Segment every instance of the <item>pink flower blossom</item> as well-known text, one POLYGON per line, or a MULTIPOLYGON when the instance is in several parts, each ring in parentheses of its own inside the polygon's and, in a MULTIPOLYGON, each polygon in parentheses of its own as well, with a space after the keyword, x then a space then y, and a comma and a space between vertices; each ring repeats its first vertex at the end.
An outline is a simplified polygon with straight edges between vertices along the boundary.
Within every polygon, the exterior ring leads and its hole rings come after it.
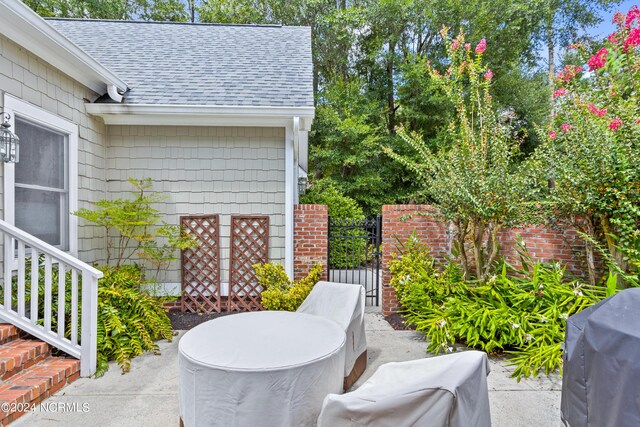
POLYGON ((557 136, 557 133, 554 131, 550 131, 548 134, 549 138, 553 140, 555 140, 557 136))
POLYGON ((619 23, 624 22, 625 18, 625 15, 620 12, 616 12, 614 16, 612 22, 615 23, 619 23))
POLYGON ((589 111, 596 115, 600 117, 602 117, 605 115, 606 115, 607 110, 605 109, 599 109, 592 104, 588 104, 587 108, 588 106, 589 111))
POLYGON ((493 73, 491 69, 487 69, 487 70, 484 75, 485 80, 491 80, 493 76, 493 73))
POLYGON ((558 74, 558 78, 559 78, 566 82, 572 79, 578 75, 583 69, 581 66, 569 65, 565 65, 564 69, 558 74))
POLYGON ((640 119, 638 119, 636 123, 639 124, 640 124, 640 119))
POLYGON ((486 40, 483 38, 478 44, 475 49, 475 53, 478 54, 483 54, 486 49, 486 40))
POLYGON ((609 127, 612 131, 614 131, 621 127, 623 123, 623 121, 622 120, 616 117, 610 122, 609 127))
POLYGON ((632 30, 624 41, 623 51, 624 49, 625 53, 631 47, 637 46, 640 45, 640 28, 636 28, 632 30))
POLYGON ((471 44, 470 43, 466 43, 465 42, 464 47, 466 51, 470 51, 471 48, 471 44))
POLYGON ((619 42, 619 38, 617 37, 617 33, 615 32, 606 37, 612 44, 615 44, 619 42))
POLYGON ((460 45, 458 41, 456 39, 454 42, 453 40, 451 47, 453 51, 456 51, 459 47, 460 45))
POLYGON ((568 124, 564 123, 561 126, 561 128, 563 132, 567 132, 572 129, 572 126, 568 124))
POLYGON ((640 18, 640 11, 637 6, 633 6, 629 11, 626 16, 625 23, 626 28, 630 28, 633 21, 639 18, 640 18))
POLYGON ((588 64, 591 72, 601 68, 605 66, 607 58, 608 52, 607 48, 602 48, 588 60, 588 64))
POLYGON ((555 99, 562 96, 566 95, 568 92, 567 90, 563 88, 558 88, 560 89, 555 90, 552 95, 552 98, 555 99))

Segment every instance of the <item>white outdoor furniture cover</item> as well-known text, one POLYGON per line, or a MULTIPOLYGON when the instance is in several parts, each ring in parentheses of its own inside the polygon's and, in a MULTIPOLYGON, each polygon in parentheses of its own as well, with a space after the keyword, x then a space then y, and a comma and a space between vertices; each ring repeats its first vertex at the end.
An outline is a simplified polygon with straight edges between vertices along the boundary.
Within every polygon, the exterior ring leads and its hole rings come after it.
POLYGON ((365 296, 365 291, 363 286, 355 284, 347 284, 322 281, 317 283, 296 312, 321 316, 336 321, 345 332, 347 341, 345 358, 344 377, 348 376, 352 370, 357 359, 367 348, 364 324, 365 296))
POLYGON ((487 427, 491 426, 487 381, 489 370, 488 360, 485 352, 467 351, 448 355, 405 362, 389 363, 383 365, 373 374, 371 378, 355 391, 342 395, 331 394, 326 397, 318 422, 318 427, 369 426, 384 426, 399 427, 403 426, 456 427, 487 427))
POLYGON ((264 311, 224 316, 204 323, 185 333, 179 343, 179 385, 180 415, 186 427, 201 426, 314 426, 326 394, 342 392, 345 339, 345 333, 336 323, 324 318, 301 313, 264 311))

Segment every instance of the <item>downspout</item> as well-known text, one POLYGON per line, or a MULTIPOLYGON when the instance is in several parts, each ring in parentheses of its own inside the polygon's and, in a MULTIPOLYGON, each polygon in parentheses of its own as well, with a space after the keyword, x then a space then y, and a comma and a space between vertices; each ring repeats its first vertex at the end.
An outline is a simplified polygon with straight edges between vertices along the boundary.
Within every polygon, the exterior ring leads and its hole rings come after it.
POLYGON ((118 92, 118 88, 113 84, 108 84, 107 87, 107 92, 109 97, 114 101, 120 104, 123 100, 123 96, 118 92))
POLYGON ((294 230, 294 212, 295 190, 296 184, 294 180, 295 176, 294 163, 295 159, 294 136, 294 130, 295 118, 285 129, 285 245, 284 264, 285 270, 288 276, 293 279, 294 267, 294 244, 293 240, 294 230))
POLYGON ((300 131, 300 117, 293 117, 293 135, 294 157, 294 162, 293 166, 294 170, 294 204, 299 204, 298 178, 299 157, 300 131))

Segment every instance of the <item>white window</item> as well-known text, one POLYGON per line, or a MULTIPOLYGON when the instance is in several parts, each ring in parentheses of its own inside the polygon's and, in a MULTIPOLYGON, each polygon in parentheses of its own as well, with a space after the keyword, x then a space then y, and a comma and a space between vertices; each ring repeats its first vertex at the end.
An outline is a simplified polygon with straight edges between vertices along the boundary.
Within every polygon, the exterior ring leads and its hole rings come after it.
POLYGON ((12 130, 20 139, 20 158, 17 164, 5 163, 4 192, 5 220, 28 233, 58 248, 77 255, 77 218, 70 213, 77 210, 77 158, 78 126, 73 123, 38 107, 34 106, 9 95, 4 95, 4 110, 11 115, 12 130))

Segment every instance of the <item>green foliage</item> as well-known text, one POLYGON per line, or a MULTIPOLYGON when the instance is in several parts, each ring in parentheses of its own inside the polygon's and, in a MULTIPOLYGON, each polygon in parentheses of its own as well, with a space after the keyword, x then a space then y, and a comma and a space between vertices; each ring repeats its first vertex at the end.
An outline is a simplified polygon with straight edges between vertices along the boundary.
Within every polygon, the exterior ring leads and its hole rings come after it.
MULTIPOLYGON (((630 29, 625 26, 625 18, 622 14, 618 30, 599 46, 577 45, 576 55, 582 65, 586 61, 592 73, 586 77, 578 65, 569 65, 558 75, 555 106, 556 114, 549 129, 539 131, 546 142, 537 153, 536 159, 544 166, 544 173, 555 179, 555 187, 550 195, 555 213, 560 216, 578 218, 573 224, 587 236, 587 251, 593 252, 594 242, 607 250, 613 263, 611 271, 618 270, 626 273, 629 269, 629 258, 639 259, 636 242, 640 235, 640 146, 639 106, 640 97, 636 88, 640 85, 640 57, 637 45, 626 46, 631 32, 638 31, 639 23, 635 19, 630 22, 630 29), (591 56, 599 48, 599 53, 591 56)), ((593 276, 594 265, 590 265, 590 272, 593 276)))
MULTIPOLYGON (((566 278, 564 269, 559 263, 551 264, 532 261, 524 247, 520 250, 522 268, 517 270, 502 262, 491 277, 484 283, 463 280, 461 272, 455 263, 446 263, 442 272, 436 269, 427 249, 412 237, 402 249, 402 254, 390 262, 392 276, 391 285, 396 291, 408 324, 415 325, 418 331, 424 333, 429 344, 428 350, 436 353, 453 351, 458 343, 490 352, 504 351, 512 355, 510 362, 515 366, 513 376, 519 380, 523 377, 536 376, 542 371, 548 374, 561 367, 562 359, 561 343, 564 339, 566 318, 599 301, 615 291, 616 287, 592 286, 566 278)), ((615 275, 609 281, 615 283, 615 275)))
POLYGON ((24 2, 41 16, 50 17, 77 18, 110 19, 122 20, 133 19, 163 21, 186 21, 188 17, 185 8, 185 4, 179 0, 111 0, 107 1, 91 0, 28 0, 24 2))
MULTIPOLYGON (((128 372, 132 359, 148 351, 158 352, 157 340, 162 339, 172 340, 172 328, 163 306, 163 300, 150 295, 142 289, 146 283, 143 273, 137 266, 128 265, 113 268, 106 266, 101 268, 104 274, 98 285, 97 366, 96 376, 101 376, 108 368, 108 362, 114 360, 120 365, 123 373, 128 372)), ((65 311, 64 337, 71 340, 72 324, 72 280, 71 271, 67 269, 65 277, 64 307, 65 311)), ((59 273, 59 265, 53 264, 51 268, 51 329, 55 331, 58 327, 58 312, 60 295, 58 291, 59 273)), ((39 258, 38 288, 37 295, 38 324, 43 326, 45 314, 45 274, 44 255, 39 258)), ((25 306, 30 307, 32 294, 31 289, 31 259, 26 260, 25 280, 25 306)), ((81 335, 80 321, 81 317, 82 285, 78 283, 77 291, 78 311, 77 315, 78 323, 77 337, 80 342, 81 335)), ((17 309, 17 296, 14 296, 13 306, 17 309)), ((0 299, 4 297, 2 288, 0 290, 0 299)), ((14 278, 14 289, 18 279, 14 278)))
MULTIPOLYGON (((301 198, 301 202, 315 204, 323 204, 328 206, 329 216, 332 222, 339 223, 347 221, 351 221, 364 220, 365 218, 362 207, 358 206, 356 201, 343 194, 337 189, 325 181, 323 182, 316 182, 307 193, 301 198)), ((366 243, 365 239, 357 238, 347 238, 350 236, 355 237, 367 235, 364 231, 355 227, 354 229, 346 230, 341 235, 346 237, 332 240, 329 250, 330 262, 331 267, 342 268, 357 267, 368 259, 368 255, 366 252, 366 243)))
POLYGON ((451 144, 436 151, 432 150, 424 140, 417 135, 400 131, 399 136, 415 151, 417 158, 400 155, 390 148, 385 151, 414 174, 414 178, 422 187, 422 193, 436 205, 445 219, 452 221, 455 227, 461 266, 467 278, 471 277, 471 256, 467 254, 466 241, 470 240, 476 279, 485 280, 492 271, 498 256, 499 246, 497 235, 502 228, 528 222, 532 219, 527 213, 533 211, 532 205, 525 203, 531 195, 523 174, 518 170, 516 162, 519 153, 517 136, 511 123, 494 108, 490 89, 493 75, 483 62, 484 40, 479 43, 474 55, 462 32, 453 40, 449 38, 447 30, 443 29, 442 35, 446 41, 451 64, 444 75, 430 67, 431 81, 451 99, 455 107, 455 116, 448 129, 451 144))
POLYGON ((328 212, 330 217, 336 219, 365 219, 365 216, 362 209, 355 200, 345 195, 333 185, 325 183, 317 183, 311 187, 307 193, 301 197, 301 203, 318 204, 328 205, 328 212))
POLYGON ((195 247, 198 243, 192 235, 182 233, 179 226, 166 223, 158 224, 161 214, 152 205, 165 199, 157 193, 150 192, 152 185, 151 179, 138 180, 130 178, 129 181, 135 190, 132 199, 101 200, 93 204, 98 208, 94 210, 84 208, 72 213, 105 229, 106 243, 107 265, 114 261, 117 267, 130 260, 135 255, 148 262, 156 271, 156 276, 162 267, 166 267, 175 257, 176 250, 195 247))
POLYGON ((265 288, 262 293, 262 305, 268 310, 295 311, 302 303, 311 291, 316 283, 320 280, 323 270, 323 266, 319 264, 314 265, 310 270, 307 276, 296 283, 292 282, 288 277, 281 264, 267 263, 262 265, 258 264, 254 265, 255 272, 259 279, 259 283, 265 288))
POLYGON ((316 108, 316 118, 310 136, 311 149, 309 159, 310 165, 322 174, 314 178, 312 188, 318 184, 322 190, 326 185, 336 187, 341 193, 355 200, 368 215, 378 211, 383 203, 392 202, 404 194, 398 190, 402 187, 392 170, 398 166, 386 160, 382 152, 381 143, 387 139, 385 128, 377 116, 371 117, 376 107, 367 96, 363 96, 364 84, 360 79, 354 78, 349 81, 337 80, 325 88, 316 108))
POLYGON ((143 282, 142 272, 134 266, 122 266, 117 268, 107 267, 102 268, 105 277, 99 281, 98 296, 98 327, 97 331, 98 351, 98 369, 96 375, 101 377, 108 368, 108 361, 115 360, 120 366, 123 373, 129 371, 132 358, 141 355, 147 351, 158 352, 158 345, 154 342, 160 339, 165 339, 171 341, 173 335, 171 325, 161 302, 140 289, 143 282))

